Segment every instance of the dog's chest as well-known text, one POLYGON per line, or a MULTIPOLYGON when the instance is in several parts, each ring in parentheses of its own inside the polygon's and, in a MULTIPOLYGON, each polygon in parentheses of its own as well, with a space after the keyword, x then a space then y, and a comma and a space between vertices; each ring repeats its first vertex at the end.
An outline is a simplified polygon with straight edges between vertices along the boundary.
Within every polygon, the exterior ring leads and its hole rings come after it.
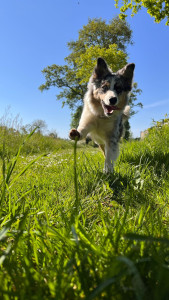
POLYGON ((114 119, 101 118, 97 120, 95 128, 94 128, 90 134, 90 135, 95 142, 99 144, 103 144, 107 141, 113 136, 117 138, 118 138, 119 134, 120 126, 120 118, 114 119))

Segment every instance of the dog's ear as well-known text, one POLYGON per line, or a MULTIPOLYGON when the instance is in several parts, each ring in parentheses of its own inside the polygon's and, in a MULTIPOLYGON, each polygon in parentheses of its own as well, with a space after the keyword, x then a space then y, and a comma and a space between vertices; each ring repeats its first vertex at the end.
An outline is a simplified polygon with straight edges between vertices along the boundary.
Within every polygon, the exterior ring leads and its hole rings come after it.
POLYGON ((129 63, 131 64, 128 64, 117 72, 117 74, 121 75, 127 79, 132 81, 134 71, 135 67, 135 64, 133 63, 129 63))
POLYGON ((133 63, 129 63, 131 64, 128 64, 117 72, 117 74, 121 76, 125 79, 126 85, 126 90, 129 90, 130 91, 132 87, 132 82, 135 66, 135 64, 133 63))
POLYGON ((110 74, 110 72, 106 63, 104 59, 100 57, 97 60, 97 64, 95 68, 94 69, 94 78, 101 79, 105 77, 109 72, 110 74))

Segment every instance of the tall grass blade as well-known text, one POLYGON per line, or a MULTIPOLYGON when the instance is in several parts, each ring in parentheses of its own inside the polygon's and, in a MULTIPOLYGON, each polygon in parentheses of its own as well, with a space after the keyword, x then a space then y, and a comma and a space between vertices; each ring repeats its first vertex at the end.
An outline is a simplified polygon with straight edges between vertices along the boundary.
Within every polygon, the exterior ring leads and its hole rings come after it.
POLYGON ((118 260, 126 264, 127 265, 129 274, 132 275, 133 279, 132 278, 133 288, 135 292, 136 298, 138 300, 143 300, 144 298, 145 291, 145 287, 140 275, 135 265, 129 258, 125 257, 118 257, 118 260))
POLYGON ((48 154, 43 154, 39 156, 34 159, 28 164, 27 163, 26 167, 21 170, 22 171, 18 173, 20 174, 18 174, 11 180, 10 187, 11 188, 15 182, 16 182, 18 178, 22 176, 32 165, 43 157, 44 157, 48 154))
POLYGON ((74 178, 75 194, 75 207, 76 215, 78 214, 79 204, 78 186, 77 171, 77 138, 75 139, 74 150, 74 178))
POLYGON ((136 234, 134 233, 128 233, 124 235, 124 238, 131 240, 140 241, 150 242, 161 243, 168 245, 169 245, 169 239, 161 237, 158 238, 158 237, 149 236, 136 234))
POLYGON ((101 294, 100 293, 104 291, 107 287, 111 285, 117 281, 118 277, 112 277, 114 278, 110 278, 101 283, 98 287, 94 289, 94 291, 85 299, 87 300, 98 299, 100 299, 95 297, 97 297, 101 294))

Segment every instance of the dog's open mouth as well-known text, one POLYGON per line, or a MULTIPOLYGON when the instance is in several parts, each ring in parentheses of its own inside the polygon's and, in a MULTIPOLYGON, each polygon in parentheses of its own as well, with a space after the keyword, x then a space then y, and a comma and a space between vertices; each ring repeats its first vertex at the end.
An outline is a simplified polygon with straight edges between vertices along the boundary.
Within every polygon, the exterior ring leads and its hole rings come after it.
POLYGON ((113 105, 107 105, 103 102, 105 101, 102 101, 102 106, 105 114, 108 115, 110 115, 114 112, 112 111, 119 110, 119 109, 117 106, 113 105))

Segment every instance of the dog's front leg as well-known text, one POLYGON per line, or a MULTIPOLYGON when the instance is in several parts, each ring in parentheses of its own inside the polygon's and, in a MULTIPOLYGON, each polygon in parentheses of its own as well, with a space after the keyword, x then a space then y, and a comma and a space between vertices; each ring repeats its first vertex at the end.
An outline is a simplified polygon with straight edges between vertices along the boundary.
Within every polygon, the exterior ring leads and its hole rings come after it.
POLYGON ((109 172, 113 173, 114 163, 118 156, 119 152, 119 148, 117 140, 114 138, 112 138, 111 141, 107 142, 105 146, 105 160, 104 171, 105 173, 109 173, 109 172))
POLYGON ((77 129, 74 129, 74 128, 70 130, 69 135, 70 139, 75 140, 75 139, 80 140, 84 139, 91 130, 92 130, 94 122, 93 121, 93 116, 90 115, 88 111, 88 107, 84 106, 84 107, 80 120, 79 125, 77 129))
POLYGON ((75 140, 77 137, 77 140, 81 140, 85 138, 91 129, 91 124, 85 124, 85 126, 81 126, 81 125, 80 123, 77 129, 77 130, 73 128, 73 129, 70 130, 69 135, 70 139, 75 140))

